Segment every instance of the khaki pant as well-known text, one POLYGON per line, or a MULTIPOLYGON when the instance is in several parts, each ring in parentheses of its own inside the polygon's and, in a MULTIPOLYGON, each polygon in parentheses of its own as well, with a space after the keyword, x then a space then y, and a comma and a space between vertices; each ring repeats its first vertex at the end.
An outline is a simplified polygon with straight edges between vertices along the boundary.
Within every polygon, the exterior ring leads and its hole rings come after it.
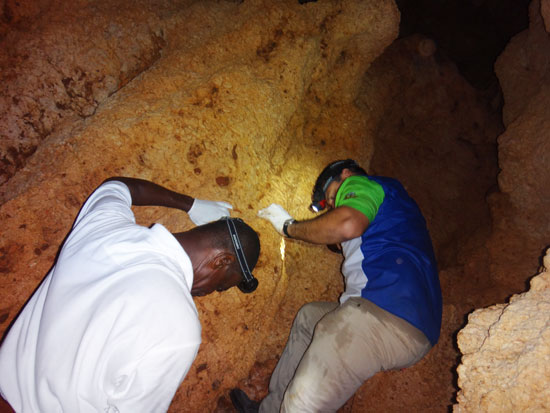
POLYGON ((315 302, 304 305, 299 311, 294 321, 287 344, 271 377, 268 396, 260 404, 260 413, 276 413, 334 412, 344 404, 367 379, 380 371, 403 368, 414 364, 427 354, 431 347, 430 343, 422 332, 408 323, 360 297, 349 298, 344 304, 325 302, 315 302))

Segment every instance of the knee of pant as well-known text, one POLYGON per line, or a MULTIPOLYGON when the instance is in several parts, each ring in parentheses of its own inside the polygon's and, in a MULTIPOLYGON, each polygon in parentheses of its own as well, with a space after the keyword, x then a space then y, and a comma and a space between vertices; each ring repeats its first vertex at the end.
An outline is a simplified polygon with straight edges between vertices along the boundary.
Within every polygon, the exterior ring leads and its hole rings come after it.
POLYGON ((312 310, 315 308, 315 303, 311 302, 303 305, 298 311, 296 319, 297 318, 303 320, 303 319, 307 319, 312 310))
POLYGON ((318 320, 311 315, 315 309, 315 303, 307 303, 301 307, 295 317, 293 324, 294 328, 303 329, 312 332, 318 320))
POLYGON ((343 334, 353 330, 353 324, 350 319, 346 318, 347 313, 341 309, 339 310, 328 314, 320 320, 317 324, 315 328, 316 334, 333 333, 343 334))

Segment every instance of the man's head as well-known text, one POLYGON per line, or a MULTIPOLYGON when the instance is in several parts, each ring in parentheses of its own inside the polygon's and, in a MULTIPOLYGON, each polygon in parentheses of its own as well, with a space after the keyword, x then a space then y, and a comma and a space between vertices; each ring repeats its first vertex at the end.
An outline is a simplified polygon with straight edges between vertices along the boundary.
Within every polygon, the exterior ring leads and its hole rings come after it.
POLYGON ((195 296, 203 296, 215 291, 224 291, 234 286, 238 286, 241 291, 248 293, 254 291, 257 285, 257 280, 250 273, 257 263, 260 251, 260 243, 257 233, 242 220, 234 218, 225 218, 218 221, 195 227, 189 231, 175 235, 190 257, 193 266, 194 274, 193 284, 191 293, 195 296))
POLYGON ((338 189, 345 178, 354 175, 366 175, 366 171, 362 168, 352 159, 335 161, 326 166, 318 177, 314 186, 312 196, 312 204, 310 205, 310 209, 315 212, 319 212, 327 207, 332 208, 334 207, 334 200, 338 189))

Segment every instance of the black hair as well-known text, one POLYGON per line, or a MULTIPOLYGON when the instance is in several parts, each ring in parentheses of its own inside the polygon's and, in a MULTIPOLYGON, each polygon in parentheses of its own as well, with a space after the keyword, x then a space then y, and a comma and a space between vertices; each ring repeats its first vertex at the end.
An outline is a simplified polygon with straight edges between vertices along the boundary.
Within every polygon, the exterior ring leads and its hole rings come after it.
MULTIPOLYGON (((260 252, 260 243, 258 235, 251 227, 242 220, 233 218, 232 221, 234 224, 250 271, 252 271, 257 264, 260 252)), ((192 231, 206 232, 208 235, 209 242, 211 246, 228 252, 236 256, 236 253, 231 236, 229 232, 226 220, 223 219, 196 227, 192 231)), ((234 265, 241 271, 237 258, 234 265)))
MULTIPOLYGON (((233 219, 233 222, 236 228, 250 270, 253 270, 258 260, 260 252, 260 243, 258 235, 248 224, 241 220, 233 219)), ((225 250, 235 255, 235 250, 225 220, 219 220, 201 226, 211 234, 212 246, 225 250)))
POLYGON ((326 184, 330 179, 331 180, 340 175, 344 169, 349 169, 352 173, 362 175, 367 175, 366 171, 361 167, 352 159, 346 159, 332 162, 325 167, 318 177, 314 186, 312 194, 312 200, 315 202, 325 198, 326 184))

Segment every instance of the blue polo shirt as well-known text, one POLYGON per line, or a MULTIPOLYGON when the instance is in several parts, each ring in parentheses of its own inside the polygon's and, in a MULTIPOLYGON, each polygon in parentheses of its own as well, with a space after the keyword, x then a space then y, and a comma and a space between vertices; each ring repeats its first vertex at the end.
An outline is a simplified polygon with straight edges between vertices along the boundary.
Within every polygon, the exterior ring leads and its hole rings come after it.
POLYGON ((407 321, 424 333, 433 346, 438 340, 441 326, 442 308, 442 300, 436 262, 430 237, 420 209, 398 181, 392 178, 371 176, 351 176, 342 183, 336 196, 335 207, 349 206, 365 214, 369 220, 369 225, 364 233, 360 237, 341 243, 345 259, 342 268, 346 281, 346 290, 341 298, 341 303, 351 296, 361 296, 389 312, 407 321))

